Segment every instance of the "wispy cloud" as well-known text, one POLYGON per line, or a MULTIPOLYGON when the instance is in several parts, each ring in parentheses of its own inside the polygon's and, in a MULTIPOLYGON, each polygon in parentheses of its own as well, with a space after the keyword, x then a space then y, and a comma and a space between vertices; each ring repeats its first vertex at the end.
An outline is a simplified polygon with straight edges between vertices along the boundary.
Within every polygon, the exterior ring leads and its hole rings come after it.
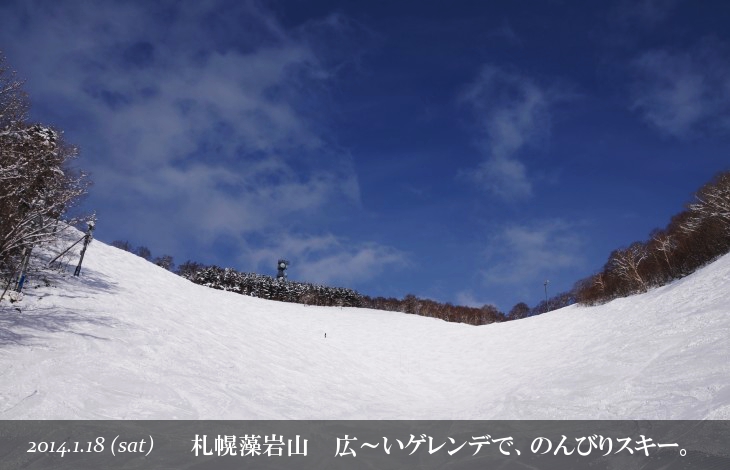
MULTIPOLYGON (((205 246, 223 235, 240 240, 273 227, 307 225, 307 221, 326 210, 333 211, 359 204, 359 186, 350 155, 327 140, 326 121, 316 103, 324 99, 347 54, 327 55, 321 45, 322 37, 340 38, 339 48, 346 49, 346 35, 355 28, 338 14, 288 30, 259 2, 102 2, 90 8, 86 2, 33 0, 4 3, 0 15, 19 21, 3 23, 0 39, 17 70, 29 79, 27 86, 45 116, 54 116, 52 123, 66 129, 69 140, 81 146, 83 167, 91 171, 95 186, 89 203, 105 206, 99 217, 115 221, 137 240, 153 240, 174 250, 182 232, 205 246)), ((347 262, 361 267, 360 272, 375 270, 364 260, 368 256, 355 253, 347 262)), ((371 250, 373 259, 384 252, 371 250)))
POLYGON ((351 240, 339 238, 332 234, 318 235, 319 236, 288 234, 269 241, 265 246, 253 249, 243 254, 246 259, 263 271, 271 267, 267 263, 285 254, 291 263, 292 279, 310 282, 340 285, 349 285, 354 282, 370 279, 380 274, 385 270, 400 270, 409 264, 408 256, 401 251, 391 247, 375 243, 355 243, 351 240))
POLYGON ((726 46, 715 41, 709 41, 687 50, 678 51, 668 50, 655 50, 644 53, 632 62, 635 79, 632 91, 631 108, 640 114, 648 124, 667 135, 682 138, 692 137, 705 132, 724 132, 730 131, 730 55, 726 46))
POLYGON ((581 267, 585 261, 582 252, 585 241, 581 233, 579 224, 567 222, 559 219, 551 219, 528 224, 519 224, 509 225, 489 237, 485 254, 489 267, 483 271, 484 279, 490 283, 513 285, 533 283, 567 268, 581 267))
POLYGON ((553 104, 566 96, 559 93, 554 89, 543 87, 529 77, 493 66, 489 65, 483 67, 477 79, 468 86, 460 96, 460 102, 470 106, 474 112, 477 129, 480 135, 479 146, 484 155, 484 159, 478 167, 465 173, 472 180, 495 195, 505 199, 525 199, 532 195, 533 185, 526 166, 521 159, 525 149, 538 146, 545 143, 550 131, 550 111, 553 104))
POLYGON ((458 305, 477 308, 480 308, 486 305, 494 305, 494 302, 479 298, 472 291, 468 290, 465 290, 457 292, 455 300, 455 304, 458 305))

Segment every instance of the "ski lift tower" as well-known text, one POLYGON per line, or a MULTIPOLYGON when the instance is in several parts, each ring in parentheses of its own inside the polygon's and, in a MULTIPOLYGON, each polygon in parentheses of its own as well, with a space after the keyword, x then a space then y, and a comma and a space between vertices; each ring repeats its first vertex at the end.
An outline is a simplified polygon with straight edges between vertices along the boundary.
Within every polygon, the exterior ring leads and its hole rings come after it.
POLYGON ((277 263, 277 274, 276 279, 282 279, 280 278, 286 279, 287 275, 285 271, 290 263, 288 260, 283 259, 279 259, 277 263))
POLYGON ((95 228, 95 220, 93 217, 87 224, 88 228, 86 233, 83 238, 83 245, 82 249, 80 253, 80 258, 78 264, 75 269, 74 276, 79 276, 80 274, 82 264, 86 250, 93 237, 93 232, 95 228))

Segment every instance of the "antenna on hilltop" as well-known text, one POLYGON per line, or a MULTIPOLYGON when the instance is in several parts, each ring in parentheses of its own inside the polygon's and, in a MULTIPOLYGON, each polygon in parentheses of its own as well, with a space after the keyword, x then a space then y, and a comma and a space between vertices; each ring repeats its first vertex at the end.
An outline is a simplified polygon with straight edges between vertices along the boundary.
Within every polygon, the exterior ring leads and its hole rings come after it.
POLYGON ((547 307, 548 298, 547 291, 547 287, 549 283, 549 280, 544 281, 545 295, 546 309, 547 307))

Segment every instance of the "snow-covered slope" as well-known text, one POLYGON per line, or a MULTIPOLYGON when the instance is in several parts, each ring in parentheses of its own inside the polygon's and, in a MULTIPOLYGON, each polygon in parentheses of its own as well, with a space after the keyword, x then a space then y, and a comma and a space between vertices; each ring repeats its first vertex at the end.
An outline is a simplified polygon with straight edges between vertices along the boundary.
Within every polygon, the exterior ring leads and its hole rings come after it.
POLYGON ((0 306, 0 419, 119 419, 515 419, 519 418, 638 419, 730 419, 730 256, 724 257, 691 276, 648 293, 590 308, 573 306, 538 317, 507 323, 474 327, 410 315, 353 308, 321 308, 267 301, 197 286, 131 254, 94 241, 88 249, 81 278, 65 276, 48 288, 33 281, 21 303, 0 306))

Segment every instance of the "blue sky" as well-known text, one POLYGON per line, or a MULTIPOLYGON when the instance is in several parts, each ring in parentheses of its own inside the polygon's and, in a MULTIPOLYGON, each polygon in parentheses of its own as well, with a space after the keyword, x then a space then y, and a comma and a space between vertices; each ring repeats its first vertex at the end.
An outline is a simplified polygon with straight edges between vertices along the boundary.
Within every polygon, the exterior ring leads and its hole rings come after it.
POLYGON ((352 287, 366 294, 402 297, 406 294, 477 306, 492 302, 505 312, 521 300, 533 306, 544 297, 543 282, 550 279, 550 294, 569 289, 574 282, 600 269, 611 250, 645 238, 653 228, 663 227, 699 186, 730 165, 730 6, 721 1, 556 1, 426 2, 301 1, 255 2, 215 0, 194 2, 98 1, 0 0, 0 48, 23 79, 32 101, 32 119, 59 127, 82 152, 77 165, 91 172, 94 185, 82 208, 98 212, 97 238, 148 246, 155 253, 273 275, 278 257, 291 259, 290 279, 352 287))

